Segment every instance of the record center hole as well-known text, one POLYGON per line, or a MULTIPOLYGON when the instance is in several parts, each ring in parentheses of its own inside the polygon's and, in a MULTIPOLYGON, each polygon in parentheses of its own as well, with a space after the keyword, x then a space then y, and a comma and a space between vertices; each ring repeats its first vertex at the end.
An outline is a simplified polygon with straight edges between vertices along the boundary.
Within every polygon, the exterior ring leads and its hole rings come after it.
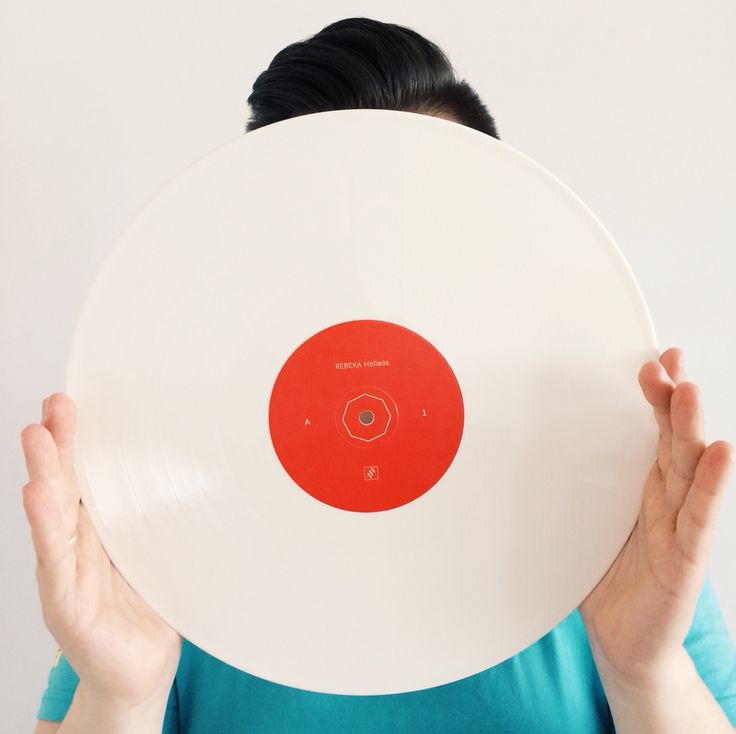
POLYGON ((370 425, 374 420, 374 414, 369 410, 364 410, 360 412, 358 417, 360 422, 364 425, 370 425))

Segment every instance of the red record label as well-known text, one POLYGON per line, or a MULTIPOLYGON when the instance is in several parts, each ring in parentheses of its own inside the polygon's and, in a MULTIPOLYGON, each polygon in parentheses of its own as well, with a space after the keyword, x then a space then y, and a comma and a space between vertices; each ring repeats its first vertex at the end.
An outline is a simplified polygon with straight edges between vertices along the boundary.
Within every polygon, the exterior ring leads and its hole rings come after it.
POLYGON ((375 320, 356 320, 332 325, 309 338, 292 353, 276 377, 269 402, 269 426, 272 443, 281 464, 298 486, 318 500, 341 509, 366 512, 393 509, 416 499, 437 483, 455 458, 463 432, 464 412, 461 389, 451 367, 437 349, 417 333, 396 324, 375 320))

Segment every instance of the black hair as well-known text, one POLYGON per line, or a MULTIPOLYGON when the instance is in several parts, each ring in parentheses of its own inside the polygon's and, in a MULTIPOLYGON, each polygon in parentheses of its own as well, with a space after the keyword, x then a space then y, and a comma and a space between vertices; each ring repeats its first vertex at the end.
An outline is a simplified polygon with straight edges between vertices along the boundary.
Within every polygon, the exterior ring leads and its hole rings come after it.
POLYGON ((407 27, 356 16, 334 22, 308 38, 291 44, 276 54, 267 69, 259 74, 247 99, 251 112, 245 131, 250 131, 278 121, 306 114, 341 109, 367 108, 419 112, 444 116, 499 139, 494 119, 474 89, 464 80, 458 79, 448 58, 439 46, 407 27))

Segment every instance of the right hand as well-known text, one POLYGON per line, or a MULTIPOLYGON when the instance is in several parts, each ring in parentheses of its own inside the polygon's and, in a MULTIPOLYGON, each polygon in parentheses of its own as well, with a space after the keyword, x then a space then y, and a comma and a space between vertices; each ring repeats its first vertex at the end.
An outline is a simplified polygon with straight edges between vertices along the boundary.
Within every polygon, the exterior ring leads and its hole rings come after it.
POLYGON ((20 433, 30 481, 23 486, 23 504, 29 522, 37 560, 36 573, 44 622, 80 679, 80 686, 93 698, 131 707, 143 706, 154 700, 167 697, 177 669, 181 648, 181 637, 154 612, 125 581, 108 557, 81 502, 73 459, 73 441, 76 424, 76 405, 66 393, 54 393, 44 401, 42 422, 28 425, 20 433), (76 541, 68 542, 76 533, 76 541))

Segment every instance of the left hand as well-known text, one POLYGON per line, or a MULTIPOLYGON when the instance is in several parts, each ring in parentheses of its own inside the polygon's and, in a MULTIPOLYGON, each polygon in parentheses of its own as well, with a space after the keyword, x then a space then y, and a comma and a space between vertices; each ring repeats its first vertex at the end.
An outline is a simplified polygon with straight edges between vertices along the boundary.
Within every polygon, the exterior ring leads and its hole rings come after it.
POLYGON ((719 508, 734 464, 734 448, 728 441, 718 440, 706 447, 699 387, 686 379, 683 350, 673 347, 661 354, 659 361, 647 361, 640 369, 638 379, 645 397, 652 406, 660 429, 657 457, 646 478, 638 519, 626 543, 605 575, 579 607, 597 665, 628 681, 647 683, 681 654, 705 575, 719 508))

